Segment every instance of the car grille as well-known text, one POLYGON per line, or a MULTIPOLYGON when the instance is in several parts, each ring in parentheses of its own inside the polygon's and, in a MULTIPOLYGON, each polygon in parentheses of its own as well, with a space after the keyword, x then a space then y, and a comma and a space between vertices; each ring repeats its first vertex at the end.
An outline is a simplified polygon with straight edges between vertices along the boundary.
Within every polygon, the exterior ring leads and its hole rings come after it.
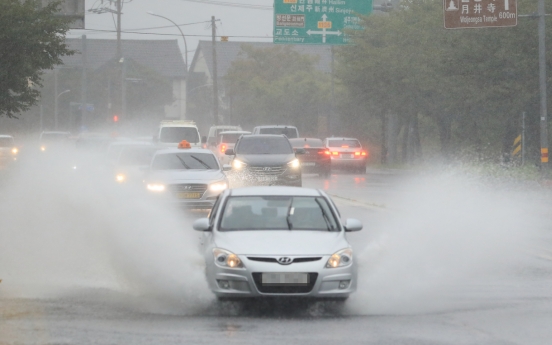
MULTIPOLYGON (((296 263, 309 262, 317 261, 322 259, 322 257, 299 257, 297 258, 293 258, 292 262, 290 264, 296 263)), ((277 258, 267 257, 247 257, 248 259, 252 261, 267 262, 274 263, 278 263, 277 258)))
POLYGON ((207 189, 207 184, 175 184, 167 186, 169 190, 174 193, 179 192, 195 192, 204 193, 207 189))
POLYGON ((284 166, 263 167, 261 166, 251 166, 247 168, 250 172, 256 175, 262 175, 267 176, 280 175, 286 171, 286 167, 284 166))
POLYGON ((305 285, 289 285, 273 286, 275 285, 267 286, 263 286, 262 281, 262 273, 256 272, 252 273, 252 277, 259 292, 264 293, 271 294, 269 293, 278 294, 283 294, 290 293, 288 294, 303 293, 309 293, 313 288, 316 282, 317 276, 318 278, 318 273, 308 273, 309 277, 309 283, 305 285))

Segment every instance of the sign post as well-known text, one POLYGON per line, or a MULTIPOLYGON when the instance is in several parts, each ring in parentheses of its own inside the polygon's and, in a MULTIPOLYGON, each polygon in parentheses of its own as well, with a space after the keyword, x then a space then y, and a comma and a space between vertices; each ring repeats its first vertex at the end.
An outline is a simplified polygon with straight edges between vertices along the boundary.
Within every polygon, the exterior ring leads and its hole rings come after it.
POLYGON ((362 28, 358 15, 369 15, 372 11, 372 0, 274 0, 274 37, 273 42, 277 44, 304 44, 341 45, 350 43, 351 39, 343 31, 344 29, 361 30, 362 28))
POLYGON ((518 17, 517 12, 517 0, 443 0, 444 20, 444 27, 447 29, 470 28, 497 27, 501 27, 516 26, 518 17))

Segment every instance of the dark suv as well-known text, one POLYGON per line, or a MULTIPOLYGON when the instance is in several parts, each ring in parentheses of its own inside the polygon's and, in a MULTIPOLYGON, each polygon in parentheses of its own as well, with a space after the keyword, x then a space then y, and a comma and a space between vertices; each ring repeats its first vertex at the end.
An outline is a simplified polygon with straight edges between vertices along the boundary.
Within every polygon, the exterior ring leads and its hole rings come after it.
POLYGON ((243 135, 238 141, 233 149, 226 150, 225 155, 234 156, 231 162, 231 168, 227 174, 232 187, 262 185, 275 185, 302 186, 300 161, 296 158, 295 154, 302 154, 302 150, 294 151, 289 141, 285 135, 243 135))

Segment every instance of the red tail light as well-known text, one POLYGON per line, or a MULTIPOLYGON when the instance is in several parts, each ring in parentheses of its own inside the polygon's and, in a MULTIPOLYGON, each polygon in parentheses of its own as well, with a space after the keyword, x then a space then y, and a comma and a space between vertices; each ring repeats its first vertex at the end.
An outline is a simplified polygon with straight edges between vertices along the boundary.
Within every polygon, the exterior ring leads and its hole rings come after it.
POLYGON ((331 152, 331 154, 335 156, 339 155, 339 152, 333 151, 335 152, 331 152))
POLYGON ((340 147, 345 148, 349 148, 349 145, 343 145, 340 147))
POLYGON ((318 154, 325 155, 331 155, 331 152, 329 150, 325 149, 319 149, 318 152, 318 154))
POLYGON ((367 156, 367 152, 363 151, 361 152, 355 152, 355 156, 367 156))
POLYGON ((227 147, 226 144, 222 144, 221 147, 221 153, 225 153, 227 147))

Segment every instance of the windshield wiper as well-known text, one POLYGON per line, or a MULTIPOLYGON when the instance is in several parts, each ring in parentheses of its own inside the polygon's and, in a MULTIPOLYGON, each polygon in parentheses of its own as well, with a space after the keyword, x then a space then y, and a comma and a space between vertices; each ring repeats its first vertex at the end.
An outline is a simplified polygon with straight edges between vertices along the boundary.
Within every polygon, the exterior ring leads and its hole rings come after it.
POLYGON ((291 218, 290 218, 294 211, 294 208, 292 207, 293 203, 293 197, 292 199, 291 197, 290 202, 288 209, 286 220, 288 225, 288 229, 292 231, 293 225, 291 221, 291 218))
POLYGON ((333 231, 334 230, 334 226, 331 223, 327 214, 318 198, 315 198, 315 202, 317 203, 321 210, 322 214, 327 226, 327 230, 329 231, 333 231))
POLYGON ((192 155, 190 157, 194 159, 204 166, 208 169, 212 169, 211 167, 202 160, 192 155))
POLYGON ((191 168, 187 165, 186 164, 182 158, 177 155, 176 154, 177 159, 179 159, 182 164, 186 169, 190 169, 191 168))

